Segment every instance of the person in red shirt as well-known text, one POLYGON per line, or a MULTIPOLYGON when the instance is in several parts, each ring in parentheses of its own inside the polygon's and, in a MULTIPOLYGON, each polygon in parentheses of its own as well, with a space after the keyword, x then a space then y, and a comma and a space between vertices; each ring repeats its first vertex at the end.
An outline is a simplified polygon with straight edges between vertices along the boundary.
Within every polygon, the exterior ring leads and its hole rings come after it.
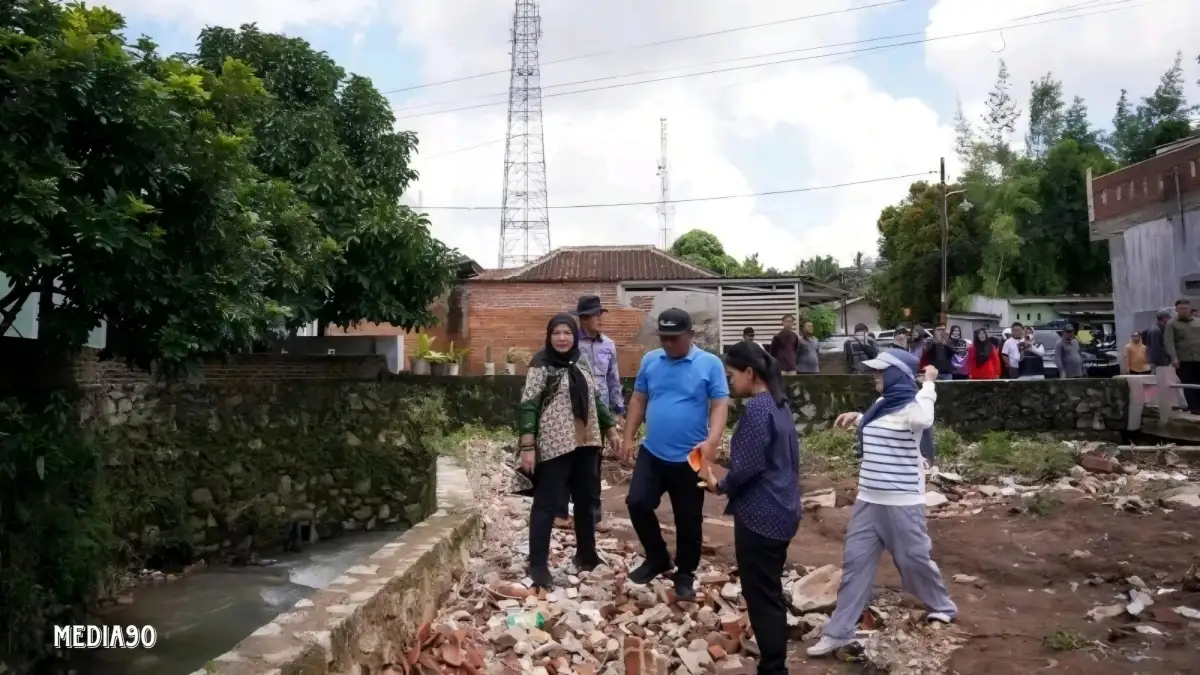
POLYGON ((999 379, 1001 372, 1001 363, 998 350, 988 337, 986 329, 976 329, 973 343, 969 347, 966 361, 968 376, 970 380, 990 380, 999 379))

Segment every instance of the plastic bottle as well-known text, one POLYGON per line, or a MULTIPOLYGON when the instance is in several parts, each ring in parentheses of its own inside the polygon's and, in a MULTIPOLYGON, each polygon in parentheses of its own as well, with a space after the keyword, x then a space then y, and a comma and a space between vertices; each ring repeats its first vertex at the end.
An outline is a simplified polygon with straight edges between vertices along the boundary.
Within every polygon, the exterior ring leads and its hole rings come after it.
POLYGON ((525 629, 538 628, 542 628, 546 622, 541 612, 530 611, 526 611, 518 614, 510 614, 506 620, 507 627, 519 627, 525 629))

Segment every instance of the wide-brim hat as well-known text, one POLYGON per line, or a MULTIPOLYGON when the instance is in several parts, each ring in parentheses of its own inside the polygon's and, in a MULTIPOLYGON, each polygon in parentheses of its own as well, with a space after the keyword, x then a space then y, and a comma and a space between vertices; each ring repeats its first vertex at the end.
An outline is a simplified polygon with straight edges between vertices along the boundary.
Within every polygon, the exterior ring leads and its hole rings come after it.
POLYGON ((605 313, 609 310, 603 309, 599 296, 591 295, 580 297, 577 302, 577 306, 574 315, 581 317, 592 316, 605 313))

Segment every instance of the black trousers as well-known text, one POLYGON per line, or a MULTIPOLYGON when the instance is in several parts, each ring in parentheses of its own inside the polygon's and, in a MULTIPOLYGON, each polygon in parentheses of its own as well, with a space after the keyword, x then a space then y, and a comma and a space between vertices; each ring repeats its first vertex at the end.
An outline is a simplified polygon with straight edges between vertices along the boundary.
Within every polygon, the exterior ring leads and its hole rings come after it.
MULTIPOLYGON (((1181 383, 1186 384, 1200 385, 1200 361, 1181 361, 1177 373, 1181 383)), ((1184 389, 1184 395, 1189 412, 1193 414, 1200 414, 1200 390, 1190 389, 1184 389)))
POLYGON ((535 485, 530 518, 529 559, 531 568, 548 567, 549 545, 557 506, 563 494, 572 494, 576 505, 575 514, 576 556, 590 562, 596 560, 595 533, 592 493, 593 486, 596 482, 598 447, 580 447, 570 452, 538 464, 535 468, 535 485))
POLYGON ((630 519, 642 545, 648 562, 671 564, 671 559, 655 512, 665 491, 669 496, 675 520, 677 553, 674 563, 678 572, 693 575, 699 563, 701 552, 704 490, 698 486, 699 479, 687 462, 668 462, 656 457, 643 446, 639 450, 626 501, 630 519))
POLYGON ((787 674, 786 660, 788 636, 787 612, 781 578, 790 542, 769 538, 752 531, 741 522, 734 520, 735 555, 750 621, 761 653, 758 669, 759 675, 787 674))
MULTIPOLYGON (((594 521, 598 523, 602 520, 603 512, 601 502, 601 472, 603 453, 598 451, 596 457, 593 507, 594 521)), ((570 513, 569 504, 573 501, 571 491, 564 491, 559 500, 556 513, 556 517, 561 518, 566 518, 570 513)))

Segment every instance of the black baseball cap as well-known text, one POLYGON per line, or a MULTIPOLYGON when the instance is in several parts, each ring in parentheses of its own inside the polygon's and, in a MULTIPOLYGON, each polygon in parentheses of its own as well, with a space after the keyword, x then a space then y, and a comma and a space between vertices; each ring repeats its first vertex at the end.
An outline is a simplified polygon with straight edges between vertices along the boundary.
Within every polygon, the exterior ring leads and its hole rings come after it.
POLYGON ((661 337, 671 337, 686 334, 692 330, 692 321, 688 312, 678 308, 670 308, 660 313, 657 320, 657 329, 656 334, 661 337))

